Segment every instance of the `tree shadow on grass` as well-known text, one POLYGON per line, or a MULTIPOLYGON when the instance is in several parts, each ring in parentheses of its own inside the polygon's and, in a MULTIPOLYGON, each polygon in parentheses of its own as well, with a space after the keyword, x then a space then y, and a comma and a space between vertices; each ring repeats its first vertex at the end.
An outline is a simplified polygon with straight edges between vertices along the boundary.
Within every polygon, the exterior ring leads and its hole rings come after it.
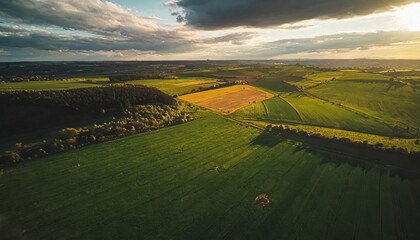
POLYGON ((273 147, 287 140, 281 136, 277 134, 273 134, 266 131, 263 132, 251 141, 251 145, 256 145, 268 147, 273 147))
POLYGON ((302 148, 309 153, 322 156, 321 164, 331 164, 337 167, 346 164, 356 168, 362 169, 363 171, 376 170, 382 175, 388 174, 391 176, 397 176, 403 179, 415 180, 420 179, 420 162, 416 161, 415 157, 411 157, 398 154, 392 154, 384 151, 365 149, 357 149, 352 147, 348 147, 329 145, 322 142, 316 144, 309 142, 302 142, 302 148))
POLYGON ((388 86, 386 90, 386 92, 388 92, 392 90, 396 90, 405 86, 407 85, 405 83, 397 82, 390 82, 389 81, 388 86))
POLYGON ((361 169, 364 171, 368 171, 373 170, 379 171, 380 175, 386 175, 388 174, 392 177, 397 176, 401 179, 406 180, 416 180, 420 179, 420 171, 419 167, 413 167, 412 164, 408 163, 404 160, 400 163, 400 159, 383 159, 383 161, 376 158, 372 158, 365 156, 361 157, 353 156, 349 156, 344 154, 330 153, 313 149, 312 151, 322 155, 323 157, 322 163, 327 164, 334 164, 337 168, 343 164, 347 164, 353 167, 361 169))
POLYGON ((375 170, 379 170, 381 174, 389 174, 392 176, 397 176, 403 179, 420 179, 420 162, 416 157, 366 148, 360 148, 350 145, 326 140, 316 139, 306 136, 306 137, 291 135, 282 135, 265 131, 251 141, 251 145, 258 145, 268 147, 274 147, 279 144, 290 140, 296 143, 293 153, 304 151, 310 154, 323 156, 321 163, 328 164, 332 164, 338 167, 343 164, 347 164, 353 167, 359 168, 364 171, 375 170))

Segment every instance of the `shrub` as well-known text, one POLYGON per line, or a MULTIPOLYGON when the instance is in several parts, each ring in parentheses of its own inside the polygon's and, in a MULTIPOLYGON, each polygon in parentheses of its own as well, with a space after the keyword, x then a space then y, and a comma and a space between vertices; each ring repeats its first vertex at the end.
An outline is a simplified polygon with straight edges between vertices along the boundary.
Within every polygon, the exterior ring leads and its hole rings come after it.
POLYGON ((16 151, 7 151, 2 155, 0 157, 0 162, 5 164, 9 164, 16 163, 22 160, 22 156, 20 152, 16 151))
POLYGON ((62 129, 59 133, 61 139, 66 139, 73 138, 79 134, 80 132, 80 130, 75 128, 64 128, 66 129, 62 129))

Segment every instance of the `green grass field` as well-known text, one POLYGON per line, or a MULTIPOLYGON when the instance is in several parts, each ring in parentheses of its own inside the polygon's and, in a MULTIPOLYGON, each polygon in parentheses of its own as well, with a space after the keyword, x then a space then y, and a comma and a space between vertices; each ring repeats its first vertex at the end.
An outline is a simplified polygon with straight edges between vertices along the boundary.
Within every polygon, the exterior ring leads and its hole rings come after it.
POLYGON ((291 121, 297 123, 301 123, 318 126, 331 127, 341 129, 384 135, 391 135, 392 131, 390 127, 371 118, 365 117, 333 104, 311 97, 297 93, 292 94, 285 94, 280 97, 276 97, 265 101, 261 103, 253 104, 237 111, 230 116, 240 119, 255 119, 275 121, 280 120, 291 121))
POLYGON ((238 110, 230 115, 235 118, 252 119, 270 119, 275 120, 279 119, 293 121, 300 121, 302 120, 299 115, 294 108, 280 97, 276 97, 269 99, 262 102, 253 104, 238 110))
POLYGON ((279 76, 275 77, 266 77, 255 82, 250 85, 252 85, 274 93, 283 92, 293 92, 297 90, 298 89, 294 86, 290 85, 289 83, 285 82, 285 80, 290 79, 295 79, 295 77, 285 76, 279 76))
MULTIPOLYGON (((353 142, 361 142, 365 141, 371 145, 382 144, 385 148, 390 149, 394 147, 404 149, 410 153, 420 152, 420 145, 416 143, 417 139, 408 138, 396 138, 364 133, 338 129, 332 128, 313 126, 308 125, 292 124, 286 124, 289 129, 293 129, 303 131, 312 134, 318 134, 326 138, 332 139, 336 138, 337 139, 345 138, 349 139, 353 142)), ((276 122, 271 122, 268 120, 242 120, 245 122, 251 124, 256 127, 265 128, 269 125, 276 125, 276 122)))
POLYGON ((257 130, 225 119, 213 114, 201 113, 201 118, 190 123, 124 138, 115 141, 90 146, 21 165, 6 170, 0 177, 0 210, 4 230, 15 236, 22 235, 30 239, 177 239, 292 239, 419 239, 420 233, 417 224, 420 220, 418 202, 420 195, 420 180, 403 178, 388 171, 373 167, 369 168, 353 164, 351 158, 317 152, 299 143, 272 136, 264 136, 257 130), (265 207, 257 205, 253 199, 262 192, 268 194, 272 203, 265 207), (218 173, 213 167, 224 164, 226 171, 218 173), (78 168, 72 167, 76 161, 82 165, 78 168))
POLYGON ((359 132, 374 133, 382 135, 388 135, 392 133, 389 127, 373 120, 357 114, 333 104, 321 100, 306 96, 296 94, 283 97, 289 104, 293 106, 302 118, 303 122, 311 124, 316 124, 322 126, 332 127, 340 129, 359 131, 359 132))
MULTIPOLYGON (((59 81, 36 81, 28 82, 6 83, 0 84, 0 91, 23 90, 60 90, 104 86, 109 84, 108 78, 88 78, 84 79, 80 78, 71 79, 59 81)), ((152 80, 137 80, 125 82, 128 84, 152 86, 157 88, 166 93, 172 95, 190 93, 193 89, 206 88, 217 84, 216 79, 212 78, 190 78, 170 79, 164 80, 160 79, 152 80)))
POLYGON ((61 90, 79 88, 86 88, 91 87, 100 86, 108 82, 108 78, 76 78, 72 79, 68 79, 59 81, 33 81, 27 82, 5 83, 0 83, 0 91, 15 90, 61 90))
MULTIPOLYGON (((177 73, 178 79, 128 81, 129 84, 153 86, 170 95, 179 95, 218 84, 216 79, 247 80, 251 85, 275 94, 272 98, 248 105, 225 116, 189 104, 188 112, 193 112, 193 121, 103 143, 91 145, 0 169, 0 239, 253 239, 367 239, 371 240, 420 239, 420 174, 403 174, 402 171, 417 171, 417 169, 398 169, 388 165, 372 153, 342 151, 306 140, 265 133, 261 130, 268 124, 286 124, 292 128, 333 138, 348 138, 355 141, 366 141, 371 144, 381 143, 386 147, 402 147, 411 152, 419 150, 418 138, 399 139, 391 129, 393 125, 409 126, 412 137, 420 130, 418 105, 420 98, 416 86, 402 83, 390 86, 389 76, 352 70, 337 71, 296 65, 290 66, 271 66, 257 65, 253 67, 212 67, 177 73), (268 195, 271 202, 266 206, 257 205, 254 198, 263 193, 268 195)), ((76 78, 60 81, 0 83, 0 91, 19 90, 56 90, 109 85, 107 78, 76 78)), ((0 148, 9 149, 19 142, 28 143, 48 139, 49 133, 36 131, 17 136, 8 136, 0 148)), ((218 101, 224 106, 228 101, 219 96, 218 101)))
POLYGON ((386 83, 367 83, 338 81, 334 81, 309 90, 309 92, 326 99, 354 108, 383 120, 392 125, 397 124, 404 126, 407 125, 413 128, 420 129, 420 112, 418 108, 418 104, 420 101, 420 95, 416 89, 406 85, 398 88, 392 87, 386 83))
POLYGON ((200 88, 208 88, 216 84, 218 84, 214 78, 180 78, 182 79, 171 80, 173 79, 163 80, 139 80, 126 82, 129 84, 152 86, 157 88, 162 91, 170 95, 179 95, 189 93, 194 89, 198 90, 200 88))
POLYGON ((244 67, 222 67, 218 68, 208 68, 197 70, 184 72, 176 74, 179 78, 198 77, 204 77, 211 78, 226 79, 224 78, 231 79, 244 80, 257 77, 261 75, 265 71, 264 68, 244 67))
POLYGON ((355 80, 374 81, 389 81, 390 78, 391 77, 380 74, 370 73, 356 72, 352 72, 346 71, 340 78, 339 76, 338 80, 351 80, 355 81, 355 80))
POLYGON ((370 82, 385 81, 389 81, 390 77, 384 75, 372 73, 366 73, 357 71, 341 70, 343 71, 319 72, 311 73, 306 75, 302 77, 301 81, 286 80, 292 85, 304 88, 311 88, 321 84, 326 83, 330 81, 355 81, 370 82))
POLYGON ((342 77, 345 72, 337 71, 333 72, 322 72, 312 73, 304 76, 302 80, 303 81, 294 82, 290 82, 290 84, 301 87, 305 88, 312 87, 325 82, 342 77))

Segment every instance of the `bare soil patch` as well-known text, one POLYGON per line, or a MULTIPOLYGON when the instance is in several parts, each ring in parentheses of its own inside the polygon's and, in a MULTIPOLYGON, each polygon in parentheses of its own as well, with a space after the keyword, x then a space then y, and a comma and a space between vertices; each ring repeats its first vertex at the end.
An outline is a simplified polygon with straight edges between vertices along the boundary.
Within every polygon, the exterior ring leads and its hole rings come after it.
POLYGON ((224 114, 228 114, 236 110, 251 104, 262 101, 269 98, 273 97, 273 95, 260 89, 247 85, 235 85, 235 86, 200 92, 181 96, 180 99, 190 102, 199 106, 213 110, 224 114))

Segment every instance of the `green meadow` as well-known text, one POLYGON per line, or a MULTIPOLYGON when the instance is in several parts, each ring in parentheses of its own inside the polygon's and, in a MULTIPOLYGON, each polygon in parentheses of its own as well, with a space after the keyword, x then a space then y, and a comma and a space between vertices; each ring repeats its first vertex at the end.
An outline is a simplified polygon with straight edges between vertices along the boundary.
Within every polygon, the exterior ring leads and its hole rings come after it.
POLYGON ((298 112, 286 101, 280 97, 276 97, 257 103, 250 105, 238 110, 231 114, 232 117, 242 119, 262 119, 297 121, 302 121, 302 120, 298 112))
POLYGON ((391 128, 387 125, 377 121, 372 118, 366 117, 343 108, 337 105, 315 98, 297 93, 293 94, 288 94, 273 98, 260 103, 253 104, 234 112, 231 116, 238 119, 251 119, 273 121, 284 121, 294 123, 305 124, 315 126, 321 126, 360 132, 372 133, 382 135, 392 135, 391 128))
POLYGON ((0 179, 0 208, 3 230, 10 236, 27 236, 31 239, 209 239, 288 239, 292 238, 307 239, 418 239, 420 235, 417 224, 420 220, 418 201, 420 194, 420 181, 380 167, 361 164, 350 156, 343 156, 318 151, 304 144, 284 139, 278 136, 268 136, 255 129, 206 112, 199 112, 194 121, 180 125, 59 154, 37 161, 29 162, 4 171, 0 179), (254 198, 262 193, 268 194, 272 203, 264 207, 255 203, 254 198), (224 165, 225 171, 219 172, 214 167, 224 165), (79 167, 74 167, 75 160, 81 163, 79 167))
POLYGON ((192 77, 192 78, 171 79, 163 80, 143 80, 129 81, 126 83, 137 85, 143 85, 155 87, 164 92, 170 95, 179 95, 189 93, 193 90, 196 90, 208 88, 217 84, 216 79, 210 78, 197 78, 192 77))
POLYGON ((84 88, 100 86, 108 82, 108 78, 74 78, 72 79, 59 80, 51 81, 41 81, 19 82, 5 82, 0 84, 0 91, 33 90, 62 90, 78 88, 84 88))
MULTIPOLYGON (((185 94, 214 86, 221 79, 249 81, 250 85, 273 94, 272 98, 259 102, 252 102, 228 115, 223 115, 183 102, 184 110, 193 120, 182 121, 173 126, 163 125, 160 129, 132 135, 116 135, 115 140, 100 143, 93 141, 89 145, 0 168, 0 239, 241 239, 382 239, 420 239, 420 170, 396 164, 406 160, 408 154, 419 152, 419 116, 418 105, 420 98, 415 80, 401 77, 405 82, 391 82, 389 76, 360 70, 326 69, 296 65, 284 66, 255 65, 251 66, 199 67, 174 73, 179 79, 135 80, 126 83, 154 87, 171 96, 185 94), (389 154, 377 149, 370 152, 354 148, 335 149, 328 144, 315 143, 310 134, 317 134, 330 139, 345 139, 355 142, 366 142, 371 145, 379 144, 389 150, 403 148, 407 155, 389 154), (267 133, 264 129, 269 124, 285 124, 288 128, 311 133, 301 138, 294 138, 284 134, 267 133), (256 203, 256 197, 265 193, 271 202, 266 206, 256 203), (397 135, 395 125, 408 132, 397 135)), ((95 77, 53 81, 0 83, 0 91, 39 90, 60 90, 113 85, 105 78, 95 77)), ((59 129, 40 130, 6 137, 0 143, 1 150, 13 147, 19 141, 29 144, 40 144, 49 137, 55 138, 59 129)), ((108 133, 117 132, 119 125, 130 120, 109 115, 66 127, 87 127, 113 120, 114 124, 106 124, 108 133)), ((170 117, 168 113, 152 111, 138 117, 137 122, 151 123, 170 117)), ((409 155, 414 162, 417 155, 409 155)))
POLYGON ((404 126, 408 126, 415 129, 420 129, 419 121, 420 117, 420 112, 418 106, 420 99, 420 95, 417 89, 408 85, 398 86, 394 86, 387 83, 380 82, 376 83, 370 82, 366 83, 346 81, 333 81, 309 90, 309 92, 318 96, 329 100, 333 102, 348 106, 375 117, 383 120, 392 125, 397 124, 404 126))
MULTIPOLYGON (((106 86, 111 84, 107 78, 74 78, 76 79, 71 79, 52 81, 33 81, 27 82, 5 83, 0 83, 0 91, 9 91, 32 90, 62 90, 80 88, 85 88, 102 86, 106 86)), ((207 88, 216 84, 216 79, 212 78, 196 77, 185 77, 187 78, 173 79, 162 79, 140 80, 127 81, 126 84, 153 86, 168 94, 173 95, 183 94, 191 92, 193 89, 198 90, 203 88, 207 88)))

